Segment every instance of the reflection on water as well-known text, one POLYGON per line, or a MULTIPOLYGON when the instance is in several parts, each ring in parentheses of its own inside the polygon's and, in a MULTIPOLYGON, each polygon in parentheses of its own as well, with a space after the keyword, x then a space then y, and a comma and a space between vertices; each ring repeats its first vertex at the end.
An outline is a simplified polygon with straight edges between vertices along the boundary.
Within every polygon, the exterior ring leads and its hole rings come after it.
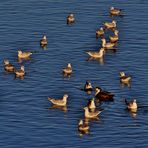
POLYGON ((127 87, 131 88, 131 83, 130 82, 124 83, 120 81, 120 87, 122 88, 127 87))
POLYGON ((49 110, 53 109, 57 109, 62 111, 66 113, 67 112, 68 112, 67 106, 62 106, 52 105, 49 109, 49 110))
POLYGON ((26 57, 28 58, 18 58, 18 63, 22 63, 23 61, 27 61, 31 60, 31 57, 26 57))
POLYGON ((99 62, 101 64, 99 65, 104 65, 104 58, 103 57, 101 58, 96 58, 90 57, 85 61, 94 61, 94 60, 99 62))

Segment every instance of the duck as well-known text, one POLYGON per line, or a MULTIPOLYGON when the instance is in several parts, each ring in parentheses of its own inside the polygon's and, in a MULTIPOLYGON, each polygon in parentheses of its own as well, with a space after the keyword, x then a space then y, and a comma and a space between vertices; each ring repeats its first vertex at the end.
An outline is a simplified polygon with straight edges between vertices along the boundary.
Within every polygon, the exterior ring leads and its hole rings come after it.
POLYGON ((117 16, 121 15, 122 10, 117 8, 111 7, 110 8, 110 15, 117 16))
POLYGON ((96 87, 95 90, 95 96, 98 100, 99 98, 99 101, 114 101, 113 96, 114 98, 114 94, 112 94, 112 93, 107 91, 103 91, 100 87, 96 87))
POLYGON ((18 77, 23 77, 25 74, 25 68, 22 64, 21 67, 19 70, 15 70, 15 76, 18 77))
POLYGON ((131 111, 136 112, 138 107, 136 100, 137 99, 133 99, 133 100, 128 102, 125 98, 125 104, 127 105, 127 109, 131 111))
POLYGON ((58 99, 50 98, 49 96, 48 100, 54 105, 61 106, 66 106, 67 104, 68 94, 64 94, 62 99, 58 99))
POLYGON ((63 68, 63 74, 66 75, 70 75, 72 72, 72 67, 71 63, 68 63, 68 64, 66 68, 63 68))
POLYGON ((71 13, 71 14, 67 16, 67 24, 70 24, 75 22, 74 14, 71 13))
POLYGON ((4 62, 4 67, 5 71, 9 72, 13 72, 14 70, 14 66, 8 61, 10 60, 5 59, 4 62))
POLYGON ((102 41, 102 47, 106 49, 111 49, 117 44, 114 43, 108 42, 107 43, 105 38, 104 38, 100 40, 102 41))
POLYGON ((26 59, 24 58, 29 58, 32 54, 32 52, 23 52, 20 50, 18 50, 18 58, 22 59, 22 58, 26 59))
POLYGON ((90 112, 88 107, 84 107, 84 114, 85 118, 97 118, 98 116, 102 111, 103 110, 98 111, 90 112))
POLYGON ((102 48, 97 52, 95 51, 90 51, 86 52, 89 56, 95 59, 102 58, 104 55, 105 51, 104 47, 102 48))
POLYGON ((127 84, 131 81, 131 76, 125 76, 127 75, 123 72, 120 72, 120 82, 127 84))
POLYGON ((96 30, 96 38, 101 37, 104 35, 104 28, 102 26, 101 28, 96 30))
POLYGON ((78 125, 78 131, 86 133, 88 132, 90 128, 87 122, 86 124, 82 119, 80 119, 78 125))
POLYGON ((92 91, 93 89, 91 82, 87 80, 84 86, 84 91, 92 91))
POLYGON ((40 41, 40 45, 43 47, 45 47, 47 44, 48 43, 46 35, 43 35, 42 39, 40 41))
POLYGON ((111 21, 113 22, 105 22, 104 25, 106 29, 112 29, 116 28, 117 25, 115 20, 111 21))
POLYGON ((113 43, 117 42, 119 40, 119 36, 118 35, 119 31, 117 30, 114 31, 114 36, 109 36, 110 42, 113 43))
POLYGON ((95 98, 91 98, 93 99, 89 100, 88 105, 87 104, 88 109, 92 112, 94 112, 96 108, 95 102, 95 98))

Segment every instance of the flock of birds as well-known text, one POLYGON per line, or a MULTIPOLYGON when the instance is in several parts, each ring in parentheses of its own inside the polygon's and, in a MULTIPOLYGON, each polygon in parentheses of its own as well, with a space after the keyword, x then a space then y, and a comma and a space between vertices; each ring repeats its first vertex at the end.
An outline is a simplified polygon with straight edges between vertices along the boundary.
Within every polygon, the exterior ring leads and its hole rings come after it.
MULTIPOLYGON (((100 87, 93 87, 90 81, 86 81, 86 82, 83 89, 81 89, 91 95, 92 91, 95 91, 95 97, 88 101, 87 105, 84 108, 84 120, 80 118, 78 125, 78 131, 83 134, 88 133, 89 129, 90 129, 88 120, 86 119, 93 119, 98 118, 98 117, 103 110, 97 110, 96 103, 97 102, 110 101, 114 101, 114 96, 111 92, 105 91, 100 87)), ((101 28, 97 30, 96 31, 96 38, 101 38, 102 43, 101 47, 99 51, 91 51, 85 52, 93 59, 99 59, 103 58, 103 57, 107 51, 107 50, 111 50, 115 48, 117 45, 119 38, 117 27, 117 23, 114 19, 112 22, 105 22, 101 28), (112 31, 114 35, 113 36, 109 36, 109 41, 107 42, 104 35, 107 30, 111 30, 112 31)), ((24 78, 25 74, 25 67, 22 65, 20 69, 15 69, 15 67, 10 63, 8 59, 4 59, 4 68, 6 72, 10 72, 15 74, 15 77, 20 78, 24 78)), ((59 107, 66 107, 69 95, 65 93, 61 99, 49 98, 48 99, 54 106, 59 107)), ((132 112, 136 112, 138 107, 136 102, 136 98, 128 102, 125 98, 125 104, 127 105, 127 109, 131 111, 132 112)), ((126 85, 129 85, 131 80, 131 76, 127 76, 124 72, 120 72, 120 82, 126 85)), ((34 53, 30 52, 24 52, 20 50, 18 50, 18 59, 22 60, 31 58, 29 57, 34 53)), ((67 67, 63 68, 62 71, 64 76, 70 76, 72 73, 72 67, 71 63, 68 63, 67 67)), ((122 14, 122 10, 117 8, 111 7, 110 10, 110 15, 114 17, 115 16, 121 16, 122 14)), ((42 39, 40 40, 40 44, 43 49, 48 43, 46 35, 43 35, 42 39)), ((67 18, 67 24, 71 24, 75 22, 74 14, 70 14, 67 18)))

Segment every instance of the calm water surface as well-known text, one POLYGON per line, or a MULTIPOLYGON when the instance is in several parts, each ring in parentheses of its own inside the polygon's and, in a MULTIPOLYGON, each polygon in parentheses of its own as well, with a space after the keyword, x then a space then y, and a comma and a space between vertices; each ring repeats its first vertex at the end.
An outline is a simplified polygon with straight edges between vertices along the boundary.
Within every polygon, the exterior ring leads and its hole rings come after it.
POLYGON ((29 0, 25 1, 21 0, 7 0, 0 2, 0 82, 0 92, 1 96, 0 101, 0 148, 7 148, 34 147, 51 147, 55 148, 72 147, 91 147, 95 148, 102 147, 108 148, 113 147, 121 148, 148 147, 148 96, 147 91, 148 77, 148 8, 148 0, 125 1, 117 0, 83 0, 81 1, 75 0, 68 1, 64 0, 60 1, 48 0, 29 0), (97 50, 100 46, 100 39, 96 40, 95 35, 95 30, 102 26, 103 22, 113 20, 108 14, 109 6, 121 7, 124 13, 124 17, 116 17, 120 38, 117 53, 106 53, 104 60, 104 64, 98 61, 87 61, 88 56, 85 52, 89 50, 97 50), (93 96, 79 90, 82 87, 86 80, 90 80, 94 86, 100 86, 104 89, 110 91, 115 94, 115 101, 110 103, 105 103, 100 106, 104 109, 99 120, 90 122, 90 133, 86 135, 80 136, 77 127, 78 120, 83 117, 83 107, 87 104, 87 100, 93 96), (3 60, 7 57, 18 69, 21 64, 25 65, 26 73, 24 80, 18 79, 14 79, 14 75, 4 72, 3 65, 3 60), (50 109, 51 105, 46 98, 49 96, 57 98, 61 97, 65 93, 69 93, 67 112, 56 109, 50 109), (123 98, 131 99, 133 97, 137 99, 139 107, 137 114, 132 114, 126 111, 123 98), (119 82, 119 71, 124 71, 132 76, 131 88, 126 87, 122 88, 119 82), (17 58, 17 50, 20 49, 27 51, 34 51, 31 60, 20 63, 17 58), (69 61, 73 66, 73 73, 71 78, 62 78, 61 69, 66 66, 69 61), (39 48, 39 40, 45 32, 49 43, 46 49, 39 48), (75 14, 76 20, 75 24, 68 26, 66 23, 66 16, 72 12, 75 14))

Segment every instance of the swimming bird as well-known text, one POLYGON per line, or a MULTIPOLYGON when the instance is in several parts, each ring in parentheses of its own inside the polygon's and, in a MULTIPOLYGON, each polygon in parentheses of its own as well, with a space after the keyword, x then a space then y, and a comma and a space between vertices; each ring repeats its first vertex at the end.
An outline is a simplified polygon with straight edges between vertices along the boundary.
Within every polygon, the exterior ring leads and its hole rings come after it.
POLYGON ((63 74, 66 75, 66 76, 71 74, 72 72, 72 68, 71 63, 68 63, 67 67, 65 68, 63 68, 63 74))
POLYGON ((78 131, 82 132, 87 133, 90 128, 88 124, 86 123, 81 119, 80 118, 78 125, 78 131))
POLYGON ((112 94, 112 93, 107 91, 103 91, 100 87, 96 87, 95 90, 95 96, 98 100, 99 98, 99 101, 113 101, 114 99, 113 100, 114 94, 112 94))
POLYGON ((25 74, 25 67, 22 65, 20 69, 18 70, 13 71, 15 72, 15 76, 18 77, 23 77, 25 74))
POLYGON ((70 24, 75 22, 74 14, 71 14, 67 16, 67 24, 70 24))
POLYGON ((5 71, 9 72, 13 72, 14 70, 14 66, 8 61, 10 60, 5 59, 4 62, 4 67, 5 71))
POLYGON ((101 37, 104 35, 104 30, 102 26, 101 28, 96 30, 96 38, 101 37))
POLYGON ((94 112, 96 108, 95 102, 95 98, 91 98, 93 99, 89 100, 88 105, 87 104, 88 109, 92 112, 94 112))
POLYGON ((118 16, 121 15, 122 10, 117 8, 111 7, 110 8, 110 15, 114 16, 118 16))
POLYGON ((93 89, 92 85, 90 81, 86 81, 85 85, 84 86, 84 91, 92 91, 93 89))
POLYGON ((40 41, 40 45, 41 47, 45 47, 48 43, 46 35, 43 35, 42 39, 40 41))
POLYGON ((117 30, 114 31, 114 36, 109 36, 110 42, 113 43, 117 42, 119 40, 119 36, 118 35, 119 31, 117 30))
POLYGON ((32 52, 23 52, 20 50, 18 50, 18 58, 29 58, 32 54, 32 52))
POLYGON ((101 110, 102 111, 98 111, 90 112, 88 108, 88 107, 84 107, 84 114, 85 118, 94 118, 98 117, 98 115, 103 111, 101 110))
POLYGON ((95 59, 99 58, 102 58, 104 54, 104 50, 105 52, 104 48, 101 48, 98 52, 94 51, 85 52, 93 58, 97 58, 95 59))
POLYGON ((64 94, 63 98, 61 99, 48 98, 49 101, 53 104, 59 106, 66 106, 67 104, 68 94, 64 94))
POLYGON ((120 82, 127 84, 131 81, 131 76, 126 76, 124 72, 120 72, 120 82))
POLYGON ((105 38, 104 38, 100 40, 102 41, 102 47, 106 49, 111 49, 117 44, 114 43, 108 42, 107 43, 105 38))
POLYGON ((112 29, 116 28, 117 25, 115 20, 111 21, 113 22, 105 22, 104 25, 106 29, 112 29))
POLYGON ((125 102, 127 106, 127 110, 128 109, 131 111, 136 112, 138 107, 136 100, 137 99, 133 99, 133 100, 129 102, 125 99, 125 102))

